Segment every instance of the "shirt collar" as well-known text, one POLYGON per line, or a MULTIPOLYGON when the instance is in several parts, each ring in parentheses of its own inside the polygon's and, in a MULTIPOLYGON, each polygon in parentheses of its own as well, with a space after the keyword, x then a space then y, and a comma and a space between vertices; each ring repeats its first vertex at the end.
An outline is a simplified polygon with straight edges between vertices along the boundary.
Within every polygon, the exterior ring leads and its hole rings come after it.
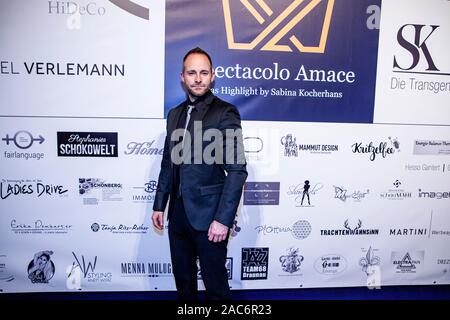
POLYGON ((208 90, 204 95, 199 97, 194 101, 192 102, 188 96, 187 101, 187 105, 192 105, 196 107, 199 107, 203 105, 209 105, 212 101, 214 97, 214 96, 211 91, 212 90, 208 90))

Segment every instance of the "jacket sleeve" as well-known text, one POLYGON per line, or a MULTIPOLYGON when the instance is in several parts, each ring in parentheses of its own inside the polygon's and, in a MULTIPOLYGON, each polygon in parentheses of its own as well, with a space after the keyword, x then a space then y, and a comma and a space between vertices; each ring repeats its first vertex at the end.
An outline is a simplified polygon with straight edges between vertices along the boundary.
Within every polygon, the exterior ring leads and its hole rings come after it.
POLYGON ((166 207, 168 201, 172 186, 172 167, 170 157, 170 139, 167 127, 170 119, 170 111, 167 118, 166 133, 162 160, 161 161, 161 167, 159 175, 155 198, 153 208, 154 211, 164 211, 166 207))
POLYGON ((219 128, 222 133, 224 141, 223 146, 223 168, 226 174, 222 195, 214 219, 215 220, 231 228, 233 224, 242 194, 243 186, 247 177, 246 163, 242 135, 241 121, 239 112, 233 105, 228 105, 222 115, 219 128))

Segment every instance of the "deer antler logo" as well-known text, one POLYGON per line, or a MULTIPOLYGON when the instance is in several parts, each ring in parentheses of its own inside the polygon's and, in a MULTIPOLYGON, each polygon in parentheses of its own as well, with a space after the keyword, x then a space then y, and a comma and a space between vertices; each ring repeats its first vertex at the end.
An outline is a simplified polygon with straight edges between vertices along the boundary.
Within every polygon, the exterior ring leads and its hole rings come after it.
POLYGON ((358 223, 356 227, 352 229, 352 228, 349 227, 348 219, 346 219, 344 223, 344 227, 349 230, 353 233, 357 231, 356 230, 360 229, 362 226, 362 222, 359 218, 358 220, 358 223))

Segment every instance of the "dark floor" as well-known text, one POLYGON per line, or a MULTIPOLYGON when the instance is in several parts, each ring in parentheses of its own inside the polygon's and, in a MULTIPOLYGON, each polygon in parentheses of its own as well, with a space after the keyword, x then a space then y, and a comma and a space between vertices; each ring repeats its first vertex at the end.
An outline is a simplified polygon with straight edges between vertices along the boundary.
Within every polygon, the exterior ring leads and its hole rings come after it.
MULTIPOLYGON (((386 286, 379 289, 368 289, 367 287, 337 288, 292 289, 254 290, 232 290, 233 300, 450 300, 450 285, 428 285, 426 286, 386 286)), ((172 291, 137 291, 135 292, 126 291, 122 292, 84 292, 38 293, 8 293, 0 295, 0 299, 13 300, 176 300, 176 292, 172 291)), ((200 299, 204 301, 204 292, 200 292, 200 299)))

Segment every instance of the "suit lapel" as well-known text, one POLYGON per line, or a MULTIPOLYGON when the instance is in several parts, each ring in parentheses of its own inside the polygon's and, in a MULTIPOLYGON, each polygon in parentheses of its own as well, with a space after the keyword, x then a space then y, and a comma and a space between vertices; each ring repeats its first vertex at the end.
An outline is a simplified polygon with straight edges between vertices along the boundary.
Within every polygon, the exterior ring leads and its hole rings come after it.
POLYGON ((173 113, 173 118, 169 123, 168 133, 170 141, 170 153, 175 144, 175 141, 172 141, 171 136, 172 136, 172 132, 176 129, 180 118, 184 107, 185 107, 186 103, 184 103, 178 108, 174 109, 173 113))

